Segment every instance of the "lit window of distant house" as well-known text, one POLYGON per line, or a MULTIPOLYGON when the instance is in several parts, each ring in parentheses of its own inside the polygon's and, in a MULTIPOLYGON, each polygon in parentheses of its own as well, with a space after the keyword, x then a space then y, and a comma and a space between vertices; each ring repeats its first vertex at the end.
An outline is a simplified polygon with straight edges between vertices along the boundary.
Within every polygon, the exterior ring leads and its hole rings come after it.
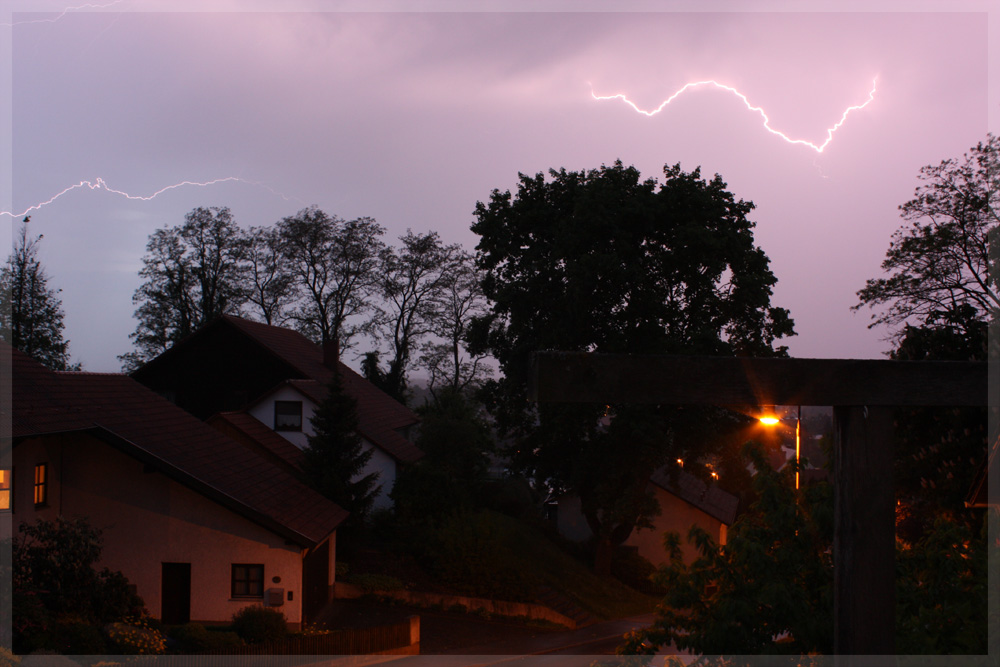
POLYGON ((275 401, 275 408, 274 429, 277 431, 302 431, 302 401, 275 401))
POLYGON ((264 581, 264 566, 260 564, 232 564, 231 597, 236 598, 262 598, 264 591, 263 587, 264 581))
POLYGON ((48 495, 47 493, 48 489, 47 484, 48 480, 47 469, 47 464, 43 463, 35 466, 34 471, 34 503, 36 507, 47 506, 48 495))
POLYGON ((0 511, 7 510, 11 510, 11 488, 12 472, 9 470, 0 470, 0 511))

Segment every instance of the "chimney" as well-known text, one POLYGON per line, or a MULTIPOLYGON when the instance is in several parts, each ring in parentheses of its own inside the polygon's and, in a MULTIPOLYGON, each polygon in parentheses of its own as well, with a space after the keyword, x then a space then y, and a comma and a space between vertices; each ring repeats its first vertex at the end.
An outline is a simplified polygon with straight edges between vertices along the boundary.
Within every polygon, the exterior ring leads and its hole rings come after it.
POLYGON ((322 346, 323 352, 323 365, 332 371, 338 371, 339 357, 339 339, 336 337, 324 341, 322 346))

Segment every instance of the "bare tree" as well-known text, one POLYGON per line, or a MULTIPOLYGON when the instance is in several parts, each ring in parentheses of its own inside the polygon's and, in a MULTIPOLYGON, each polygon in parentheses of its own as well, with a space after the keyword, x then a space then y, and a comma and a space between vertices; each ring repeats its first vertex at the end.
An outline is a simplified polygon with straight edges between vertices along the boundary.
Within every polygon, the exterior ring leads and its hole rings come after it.
POLYGON ((286 257, 282 254, 280 245, 281 239, 277 229, 269 227, 250 227, 245 236, 246 247, 245 254, 247 269, 247 301, 268 325, 283 325, 290 316, 286 310, 297 300, 297 287, 286 257))
POLYGON ((365 326, 348 321, 366 314, 371 307, 369 297, 374 288, 379 256, 384 246, 381 240, 385 230, 369 217, 346 222, 315 207, 310 207, 280 221, 277 225, 281 248, 302 297, 302 302, 291 316, 297 323, 299 330, 315 340, 322 341, 338 339, 342 350, 349 348, 351 339, 365 326))
POLYGON ((462 391, 492 376, 493 369, 486 363, 487 355, 470 355, 466 347, 465 341, 472 318, 485 316, 488 311, 488 303, 481 287, 481 276, 475 266, 474 259, 470 253, 460 250, 455 254, 450 268, 444 279, 437 297, 438 307, 431 333, 437 338, 424 344, 418 364, 429 372, 429 388, 434 396, 438 388, 444 387, 456 391, 462 391))
POLYGON ((401 401, 406 395, 407 374, 412 364, 411 356, 423 338, 434 332, 444 302, 443 296, 460 250, 459 245, 443 245, 436 231, 418 235, 409 230, 400 239, 401 245, 399 249, 388 247, 382 251, 380 269, 380 291, 384 304, 377 309, 373 323, 377 336, 388 344, 391 357, 384 375, 383 389, 401 401))

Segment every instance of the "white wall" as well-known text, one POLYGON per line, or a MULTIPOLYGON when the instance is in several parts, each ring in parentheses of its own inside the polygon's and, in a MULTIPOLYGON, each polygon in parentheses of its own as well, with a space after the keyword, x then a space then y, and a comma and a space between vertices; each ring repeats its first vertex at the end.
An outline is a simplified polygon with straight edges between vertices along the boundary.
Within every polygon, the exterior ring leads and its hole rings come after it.
MULTIPOLYGON (((276 431, 276 433, 301 449, 305 449, 308 443, 308 437, 313 434, 311 421, 317 406, 292 386, 284 385, 264 397, 249 409, 249 413, 273 431, 274 421, 274 405, 276 401, 302 401, 303 431, 276 431)), ((392 502, 389 496, 396 478, 396 462, 390 455, 362 437, 362 445, 365 451, 373 451, 372 455, 366 467, 359 473, 358 479, 373 472, 378 474, 378 482, 381 489, 374 502, 374 509, 387 509, 392 507, 392 502)))

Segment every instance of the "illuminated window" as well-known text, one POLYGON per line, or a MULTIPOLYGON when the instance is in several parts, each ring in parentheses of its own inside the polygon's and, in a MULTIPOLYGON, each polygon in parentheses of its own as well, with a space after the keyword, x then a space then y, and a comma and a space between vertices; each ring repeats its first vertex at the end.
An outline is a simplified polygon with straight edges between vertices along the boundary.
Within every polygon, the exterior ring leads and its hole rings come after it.
POLYGON ((264 591, 264 566, 260 564, 232 564, 231 597, 236 598, 262 598, 264 591))
POLYGON ((5 510, 11 510, 11 486, 12 474, 10 470, 0 470, 0 511, 5 510))
POLYGON ((277 431, 302 431, 302 401, 275 401, 274 429, 277 431))
POLYGON ((48 497, 47 492, 47 464, 42 463, 35 466, 34 473, 34 503, 36 507, 41 507, 46 506, 48 497))

